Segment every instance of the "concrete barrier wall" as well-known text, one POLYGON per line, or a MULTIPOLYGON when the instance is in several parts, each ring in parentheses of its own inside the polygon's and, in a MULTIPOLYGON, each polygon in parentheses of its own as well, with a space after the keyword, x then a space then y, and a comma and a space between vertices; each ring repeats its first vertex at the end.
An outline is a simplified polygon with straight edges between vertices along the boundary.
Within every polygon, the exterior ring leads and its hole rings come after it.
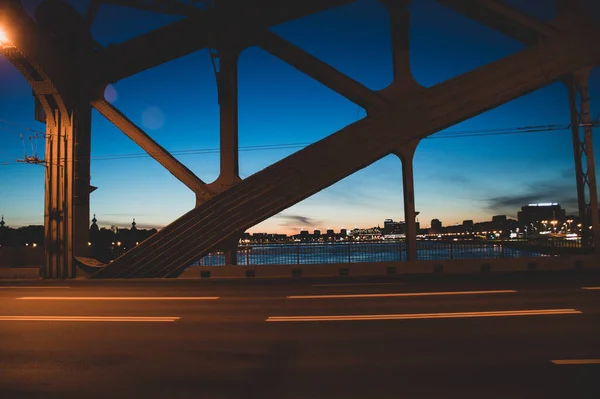
POLYGON ((187 269, 179 278, 183 279, 204 278, 218 279, 227 278, 271 278, 312 277, 353 276, 375 276, 405 274, 429 274, 433 273, 446 274, 490 273, 524 271, 543 271, 585 269, 600 269, 600 255, 574 255, 573 256, 497 259, 447 260, 398 262, 304 265, 276 265, 254 266, 198 266, 187 269))
POLYGON ((0 279, 40 279, 40 268, 26 267, 28 268, 0 268, 0 279))
POLYGON ((0 268, 34 267, 42 267, 44 264, 44 247, 38 247, 34 248, 30 247, 0 247, 0 268))

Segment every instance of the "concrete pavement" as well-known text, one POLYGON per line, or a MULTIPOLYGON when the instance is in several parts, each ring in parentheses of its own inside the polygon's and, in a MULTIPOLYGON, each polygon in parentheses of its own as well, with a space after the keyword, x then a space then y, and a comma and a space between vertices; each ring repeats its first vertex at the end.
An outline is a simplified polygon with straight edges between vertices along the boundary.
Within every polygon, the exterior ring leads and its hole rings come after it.
POLYGON ((422 398, 546 398, 551 397, 600 398, 600 364, 594 364, 600 357, 600 288, 600 273, 554 273, 550 274, 434 278, 340 279, 260 281, 109 281, 24 282, 0 285, 0 396, 10 398, 84 397, 219 398, 422 398), (269 322, 272 317, 314 317, 337 320, 269 322), (376 320, 374 315, 402 317, 395 320, 376 320), (361 316, 361 321, 338 320, 342 317, 361 316))

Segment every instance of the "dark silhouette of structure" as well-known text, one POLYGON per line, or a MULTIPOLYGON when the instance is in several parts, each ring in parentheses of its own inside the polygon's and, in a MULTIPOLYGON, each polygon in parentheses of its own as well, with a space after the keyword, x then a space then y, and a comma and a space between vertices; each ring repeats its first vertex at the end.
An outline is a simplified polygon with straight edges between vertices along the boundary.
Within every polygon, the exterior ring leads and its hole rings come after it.
POLYGON ((105 49, 96 44, 89 31, 102 0, 92 1, 85 17, 60 0, 44 0, 35 11, 35 20, 24 11, 19 0, 0 0, 0 11, 10 23, 10 37, 0 43, 0 50, 30 83, 38 103, 38 114, 46 123, 45 277, 68 278, 76 275, 73 257, 88 254, 89 193, 94 189, 90 184, 90 123, 92 106, 119 128, 195 193, 197 207, 97 272, 93 278, 134 277, 174 277, 215 248, 225 248, 228 264, 235 264, 236 245, 245 230, 393 152, 401 159, 408 260, 416 259, 416 215, 414 199, 413 155, 421 139, 561 79, 569 89, 580 218, 594 230, 583 229, 585 246, 599 242, 598 213, 587 83, 589 71, 600 62, 600 25, 590 17, 582 0, 559 0, 560 15, 552 22, 539 21, 496 1, 437 0, 444 5, 512 37, 528 46, 525 50, 429 88, 421 87, 410 73, 409 0, 380 0, 389 10, 393 52, 394 83, 382 90, 373 91, 267 29, 306 15, 346 4, 351 0, 255 0, 216 1, 213 8, 201 8, 181 2, 110 0, 110 3, 181 15, 184 19, 105 49), (237 90, 237 65, 239 52, 251 45, 259 46, 364 108, 368 116, 241 181, 238 173, 237 90), (207 185, 101 96, 106 85, 206 47, 210 49, 215 61, 221 122, 221 173, 216 181, 207 185))
POLYGON ((438 219, 433 219, 431 222, 431 226, 429 230, 430 233, 441 233, 442 231, 442 222, 438 219))
POLYGON ((518 220, 521 225, 526 225, 532 223, 538 223, 545 220, 552 221, 558 221, 559 223, 563 223, 567 220, 566 215, 566 211, 557 203, 543 203, 539 204, 530 204, 522 207, 518 214, 518 220))

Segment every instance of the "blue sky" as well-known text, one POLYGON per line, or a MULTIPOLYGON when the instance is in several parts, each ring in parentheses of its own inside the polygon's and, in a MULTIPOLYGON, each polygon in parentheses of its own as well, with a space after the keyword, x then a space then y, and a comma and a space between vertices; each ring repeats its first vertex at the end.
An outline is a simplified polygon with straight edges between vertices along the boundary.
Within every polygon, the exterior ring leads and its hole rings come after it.
MULTIPOLYGON (((464 219, 487 220, 497 213, 515 217, 519 207, 531 202, 560 202, 570 211, 575 211, 575 182, 570 131, 564 131, 473 137, 443 138, 444 131, 420 142, 415 158, 415 198, 421 224, 427 226, 432 218, 440 218, 445 225, 459 223, 464 219)), ((364 116, 362 109, 259 48, 248 48, 240 58, 240 174, 244 178, 364 116), (291 144, 287 149, 249 150, 252 145, 291 144)), ((214 152, 219 143, 216 85, 208 52, 203 50, 118 82, 107 90, 107 98, 169 151, 199 150, 191 154, 175 155, 202 179, 210 183, 218 176, 219 156, 214 152)), ((128 225, 134 216, 139 226, 162 227, 190 209, 194 203, 194 195, 150 157, 119 158, 121 154, 143 154, 142 150, 100 115, 94 111, 92 149, 92 184, 100 188, 91 195, 91 212, 96 214, 101 225, 128 225)), ((276 27, 272 30, 371 88, 386 88, 392 78, 388 20, 385 10, 376 0, 361 0, 349 5, 276 27)), ((383 223, 383 219, 403 220, 401 163, 391 155, 249 230, 294 233, 300 229, 368 227, 383 223)), ((414 0, 412 26, 412 70, 417 81, 428 87, 523 49, 521 44, 429 0, 414 0)), ((11 226, 43 223, 43 167, 14 163, 24 155, 19 133, 28 134, 27 128, 44 131, 44 125, 33 120, 33 99, 28 84, 6 60, 0 56, 0 165, 0 187, 0 211, 11 226)), ((570 124, 566 88, 559 82, 447 130, 462 133, 479 130, 512 129, 526 126, 570 124)), ((175 18, 103 4, 91 33, 103 45, 118 42, 166 24, 175 18)), ((553 1, 514 1, 507 2, 543 20, 552 18, 553 1)), ((600 73, 596 68, 591 77, 592 116, 600 113, 600 73)), ((23 1, 30 11, 39 1, 23 1)), ((86 1, 73 1, 79 9, 84 10, 86 1)))

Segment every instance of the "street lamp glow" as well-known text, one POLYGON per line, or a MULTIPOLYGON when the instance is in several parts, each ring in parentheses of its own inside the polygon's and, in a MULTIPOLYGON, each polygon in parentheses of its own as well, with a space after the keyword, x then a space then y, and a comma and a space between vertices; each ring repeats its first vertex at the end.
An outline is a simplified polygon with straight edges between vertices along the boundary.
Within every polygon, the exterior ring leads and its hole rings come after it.
POLYGON ((10 43, 6 31, 2 28, 0 26, 0 48, 7 47, 8 47, 10 43))

